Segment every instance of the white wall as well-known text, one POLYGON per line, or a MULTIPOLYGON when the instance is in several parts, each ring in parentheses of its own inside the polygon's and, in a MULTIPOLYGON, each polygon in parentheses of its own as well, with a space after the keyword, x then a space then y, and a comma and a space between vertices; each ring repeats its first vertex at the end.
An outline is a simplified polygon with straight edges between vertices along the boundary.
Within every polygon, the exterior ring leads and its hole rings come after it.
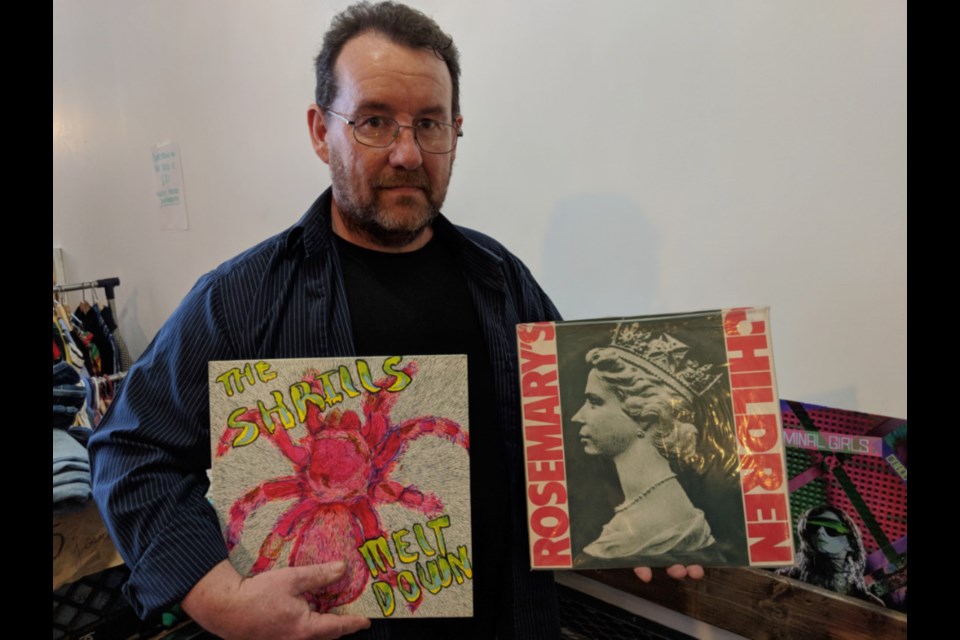
MULTIPOLYGON (((413 1, 453 35, 462 54, 465 130, 445 211, 453 220, 491 234, 524 259, 568 318, 679 311, 770 304, 781 397, 906 417, 906 0, 489 0, 485 2, 413 1)), ((54 246, 62 246, 70 282, 119 275, 118 304, 123 336, 138 355, 200 273, 296 220, 330 179, 308 144, 305 113, 313 92, 312 60, 329 20, 347 2, 228 0, 53 0, 54 246), (167 139, 180 143, 190 230, 160 231, 149 147, 167 139)))

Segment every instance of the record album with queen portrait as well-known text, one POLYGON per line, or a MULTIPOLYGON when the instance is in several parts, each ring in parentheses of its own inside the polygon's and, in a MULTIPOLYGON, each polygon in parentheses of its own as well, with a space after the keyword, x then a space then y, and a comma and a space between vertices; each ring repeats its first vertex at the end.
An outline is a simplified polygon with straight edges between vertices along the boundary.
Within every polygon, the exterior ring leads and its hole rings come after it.
POLYGON ((781 422, 770 332, 768 308, 731 309, 679 314, 526 324, 517 327, 531 561, 532 569, 601 568, 686 564, 775 567, 793 564, 794 549, 781 422))

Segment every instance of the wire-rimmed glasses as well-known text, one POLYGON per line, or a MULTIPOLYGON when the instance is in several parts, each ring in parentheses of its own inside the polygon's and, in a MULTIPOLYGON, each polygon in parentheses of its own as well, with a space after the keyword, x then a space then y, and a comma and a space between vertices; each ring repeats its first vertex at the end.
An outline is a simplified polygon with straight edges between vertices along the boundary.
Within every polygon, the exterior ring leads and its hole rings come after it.
POLYGON ((457 125, 426 118, 417 121, 412 125, 402 125, 393 118, 380 115, 359 114, 353 120, 326 107, 325 111, 335 116, 352 127, 356 141, 363 145, 378 148, 389 147, 398 137, 402 128, 412 128, 415 141, 422 151, 433 154, 443 154, 452 152, 456 146, 458 138, 463 136, 463 132, 457 125))

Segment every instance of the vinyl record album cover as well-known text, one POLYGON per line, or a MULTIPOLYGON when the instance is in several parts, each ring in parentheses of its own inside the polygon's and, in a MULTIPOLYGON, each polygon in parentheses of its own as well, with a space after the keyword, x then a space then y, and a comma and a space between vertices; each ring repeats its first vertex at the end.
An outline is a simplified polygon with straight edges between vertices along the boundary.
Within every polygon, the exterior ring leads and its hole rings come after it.
POLYGON ((907 605, 907 420, 782 399, 781 404, 788 465, 789 485, 797 551, 796 565, 779 572, 791 577, 856 598, 906 612, 907 605))
POLYGON ((416 617, 460 617, 472 615, 472 549, 470 516, 467 360, 465 355, 434 355, 209 362, 212 464, 210 498, 218 514, 233 566, 243 575, 252 575, 276 568, 341 560, 347 565, 343 579, 307 597, 318 610, 385 618, 416 617))
POLYGON ((531 565, 536 569, 667 566, 677 563, 711 566, 781 566, 793 564, 793 546, 780 415, 767 308, 745 308, 670 315, 526 324, 517 327, 523 411, 531 565))

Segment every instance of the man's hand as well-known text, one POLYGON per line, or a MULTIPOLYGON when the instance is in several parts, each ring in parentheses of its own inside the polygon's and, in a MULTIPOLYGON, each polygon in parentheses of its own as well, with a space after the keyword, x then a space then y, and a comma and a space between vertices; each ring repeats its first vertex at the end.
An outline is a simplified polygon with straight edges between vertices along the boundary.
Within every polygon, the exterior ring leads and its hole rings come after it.
POLYGON ((335 581, 343 574, 344 567, 342 562, 275 569, 250 578, 244 578, 225 560, 209 571, 191 590, 183 600, 182 607, 190 617, 207 630, 227 640, 271 638, 325 640, 334 639, 370 626, 370 620, 360 616, 325 614, 314 612, 302 594, 335 581))
MULTIPOLYGON (((688 577, 695 580, 703 579, 704 573, 703 567, 699 565, 691 565, 687 566, 676 564, 666 569, 667 574, 674 579, 681 580, 688 577)), ((634 571, 638 578, 645 583, 649 583, 652 579, 652 569, 649 567, 635 567, 634 571)))

